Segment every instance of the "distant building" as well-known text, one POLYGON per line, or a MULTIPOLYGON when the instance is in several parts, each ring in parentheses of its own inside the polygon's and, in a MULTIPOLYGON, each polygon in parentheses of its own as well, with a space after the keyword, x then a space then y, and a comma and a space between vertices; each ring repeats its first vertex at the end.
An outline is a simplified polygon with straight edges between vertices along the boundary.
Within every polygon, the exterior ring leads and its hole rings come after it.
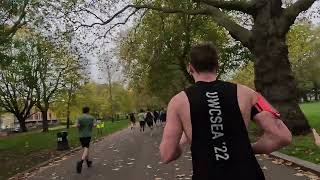
MULTIPOLYGON (((16 117, 11 113, 4 113, 0 115, 0 129, 13 129, 17 127, 19 127, 19 123, 16 117)), ((28 127, 32 127, 41 126, 42 124, 43 119, 42 118, 42 113, 38 110, 35 108, 34 107, 30 114, 30 116, 27 120, 26 118, 26 126, 28 127)), ((47 116, 49 125, 52 124, 57 124, 58 122, 58 120, 54 112, 49 109, 48 112, 47 116)))
POLYGON ((9 113, 4 113, 0 115, 0 129, 7 129, 14 128, 15 126, 15 122, 17 121, 15 116, 13 114, 9 113))

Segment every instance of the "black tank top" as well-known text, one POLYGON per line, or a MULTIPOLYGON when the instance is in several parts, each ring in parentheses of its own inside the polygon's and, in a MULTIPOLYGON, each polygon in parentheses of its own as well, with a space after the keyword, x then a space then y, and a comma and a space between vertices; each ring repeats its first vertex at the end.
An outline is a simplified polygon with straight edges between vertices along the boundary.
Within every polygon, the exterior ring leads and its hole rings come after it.
POLYGON ((242 180, 265 180, 264 175, 254 155, 243 118, 238 104, 237 95, 237 85, 230 83, 216 80, 212 82, 198 82, 191 87, 185 90, 187 96, 190 104, 190 108, 192 128, 192 143, 191 147, 193 168, 193 180, 233 180, 237 179, 242 180))

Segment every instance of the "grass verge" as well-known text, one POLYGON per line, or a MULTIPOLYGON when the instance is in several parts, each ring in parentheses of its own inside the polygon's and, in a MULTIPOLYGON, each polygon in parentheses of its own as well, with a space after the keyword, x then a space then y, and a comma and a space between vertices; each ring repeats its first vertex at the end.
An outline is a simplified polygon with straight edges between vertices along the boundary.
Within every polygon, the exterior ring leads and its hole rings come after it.
MULTIPOLYGON (((318 164, 320 164, 320 149, 319 147, 315 145, 314 139, 312 133, 309 134, 304 136, 295 136, 291 145, 281 150, 282 153, 312 162, 318 164)), ((309 103, 301 104, 301 108, 308 120, 311 127, 314 128, 320 133, 320 102, 315 102, 313 103, 309 103)))
MULTIPOLYGON (((56 134, 63 129, 58 130, 53 130, 47 133, 31 132, 23 133, 10 136, 6 138, 0 139, 0 160, 1 164, 0 173, 0 180, 6 179, 20 172, 22 172, 32 167, 49 159, 64 153, 60 151, 56 151, 57 141, 56 134)), ((102 137, 122 129, 128 126, 129 123, 126 119, 121 121, 116 121, 115 123, 107 122, 104 129, 102 131, 102 135, 97 135, 96 129, 94 129, 93 134, 95 139, 102 137)), ((78 138, 78 133, 76 128, 72 128, 68 130, 68 138, 70 147, 73 148, 80 146, 78 138)))
MULTIPOLYGON (((311 162, 318 164, 320 164, 320 148, 315 145, 314 139, 312 133, 310 133, 310 134, 302 136, 297 136, 293 137, 293 141, 292 144, 286 147, 279 151, 290 156, 292 156, 311 162)), ((320 133, 320 102, 315 102, 311 103, 305 103, 300 105, 301 108, 305 115, 308 120, 311 127, 314 128, 320 133)), ((257 139, 259 130, 258 129, 254 124, 250 124, 249 131, 248 131, 250 135, 251 140, 253 141, 257 139)))

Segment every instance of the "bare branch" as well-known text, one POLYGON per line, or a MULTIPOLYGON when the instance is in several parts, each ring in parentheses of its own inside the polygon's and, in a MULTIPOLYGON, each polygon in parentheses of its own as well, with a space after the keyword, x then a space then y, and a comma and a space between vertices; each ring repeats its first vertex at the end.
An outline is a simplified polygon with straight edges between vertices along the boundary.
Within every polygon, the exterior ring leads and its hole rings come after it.
MULTIPOLYGON (((75 29, 77 30, 80 27, 92 27, 96 25, 105 25, 111 22, 121 14, 126 11, 126 10, 131 8, 135 9, 135 11, 129 15, 129 16, 126 21, 136 12, 139 10, 144 9, 152 10, 170 14, 178 13, 190 15, 208 15, 212 17, 219 25, 225 27, 235 39, 241 41, 243 45, 249 48, 250 47, 250 43, 251 32, 248 30, 239 25, 228 17, 229 16, 224 13, 218 8, 211 6, 207 5, 205 8, 188 10, 188 9, 169 8, 163 7, 158 7, 150 5, 127 5, 119 11, 112 16, 112 17, 105 21, 100 23, 97 22, 89 25, 87 24, 81 24, 81 22, 73 22, 81 25, 75 29)), ((112 28, 116 26, 125 23, 117 23, 117 24, 112 27, 112 28)))
POLYGON ((302 12, 307 10, 311 7, 313 3, 317 1, 318 0, 299 0, 284 10, 282 18, 283 22, 282 21, 283 25, 282 29, 284 33, 288 32, 291 25, 295 23, 294 22, 298 15, 302 12))
POLYGON ((107 30, 104 36, 105 38, 108 32, 109 33, 111 30, 120 25, 123 25, 127 23, 128 21, 138 10, 137 9, 130 14, 129 15, 125 20, 125 21, 114 24, 108 31, 107 30))
POLYGON ((104 22, 104 20, 97 15, 91 11, 87 9, 81 8, 79 9, 82 11, 84 11, 94 16, 102 22, 104 22))
POLYGON ((210 7, 210 13, 211 17, 215 20, 216 23, 225 28, 228 30, 231 36, 242 43, 245 47, 251 48, 250 40, 251 36, 251 31, 241 26, 232 20, 224 13, 222 11, 215 7, 210 7))
POLYGON ((195 0, 195 2, 198 2, 206 4, 214 7, 223 9, 227 10, 231 10, 240 11, 247 14, 251 14, 252 16, 254 9, 254 2, 252 1, 234 1, 216 0, 195 0))
POLYGON ((22 22, 22 21, 25 17, 26 13, 26 8, 29 2, 29 0, 24 0, 23 7, 22 5, 22 10, 21 14, 16 22, 14 22, 13 26, 7 31, 4 33, 8 36, 12 36, 11 35, 15 34, 16 31, 21 27, 26 24, 26 22, 22 22))

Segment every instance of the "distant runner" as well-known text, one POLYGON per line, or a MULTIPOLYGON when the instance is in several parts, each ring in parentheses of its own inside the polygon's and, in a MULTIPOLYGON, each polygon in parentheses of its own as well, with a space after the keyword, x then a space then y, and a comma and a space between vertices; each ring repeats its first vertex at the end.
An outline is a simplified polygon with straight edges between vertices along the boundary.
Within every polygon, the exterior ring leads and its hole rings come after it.
POLYGON ((134 113, 130 113, 129 116, 131 123, 131 130, 135 127, 136 121, 134 113))
POLYGON ((88 167, 91 167, 92 165, 92 161, 89 160, 89 148, 92 135, 92 129, 95 125, 94 120, 95 122, 95 118, 93 116, 89 115, 89 110, 91 110, 87 107, 84 107, 83 110, 83 114, 78 118, 77 122, 77 126, 79 130, 79 137, 81 144, 83 148, 83 153, 80 161, 78 162, 76 167, 77 173, 81 173, 82 169, 82 165, 85 160, 86 162, 88 167))
POLYGON ((153 125, 154 117, 151 111, 149 110, 148 110, 145 117, 145 120, 148 126, 152 131, 153 129, 153 125))
POLYGON ((188 69, 195 81, 194 85, 181 92, 172 98, 168 106, 167 115, 167 122, 164 130, 162 142, 160 146, 161 159, 164 163, 168 163, 179 158, 182 152, 181 146, 187 143, 191 144, 192 159, 193 167, 193 180, 265 180, 264 175, 255 157, 255 154, 268 154, 285 146, 290 144, 292 137, 290 132, 284 123, 279 119, 280 115, 264 98, 251 89, 245 86, 217 80, 218 60, 218 56, 214 47, 210 44, 202 44, 192 48, 190 55, 191 59, 188 69), (248 135, 247 128, 251 119, 263 130, 263 134, 257 142, 251 144, 248 135))
POLYGON ((166 109, 163 108, 160 113, 160 117, 159 117, 162 124, 164 124, 166 121, 166 115, 167 117, 166 113, 166 109))
POLYGON ((139 115, 138 113, 138 118, 140 126, 140 132, 144 132, 145 128, 145 114, 143 109, 141 109, 139 115))
POLYGON ((153 114, 154 116, 154 123, 157 127, 157 123, 159 119, 159 114, 157 110, 154 110, 153 114))

